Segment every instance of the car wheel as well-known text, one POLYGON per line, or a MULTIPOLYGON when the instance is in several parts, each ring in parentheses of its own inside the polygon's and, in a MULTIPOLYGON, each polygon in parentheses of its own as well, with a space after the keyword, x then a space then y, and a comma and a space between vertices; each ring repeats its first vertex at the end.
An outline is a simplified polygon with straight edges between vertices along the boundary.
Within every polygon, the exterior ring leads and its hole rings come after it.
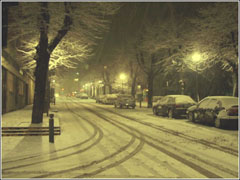
POLYGON ((193 112, 189 112, 189 113, 188 117, 190 121, 195 122, 194 113, 193 112))
POLYGON ((215 127, 220 128, 222 128, 222 124, 221 119, 217 118, 215 120, 214 126, 215 124, 215 127))
POLYGON ((171 118, 173 118, 173 110, 171 109, 169 109, 168 113, 168 117, 171 118))

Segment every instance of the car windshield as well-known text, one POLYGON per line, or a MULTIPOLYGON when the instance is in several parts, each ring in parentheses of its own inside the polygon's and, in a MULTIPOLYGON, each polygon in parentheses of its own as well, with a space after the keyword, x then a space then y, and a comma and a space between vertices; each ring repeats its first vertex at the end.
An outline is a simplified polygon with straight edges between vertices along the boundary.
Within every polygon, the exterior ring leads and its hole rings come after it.
POLYGON ((181 103, 191 103, 195 104, 195 102, 191 97, 187 96, 178 96, 180 97, 176 97, 175 102, 176 100, 176 104, 181 103))
POLYGON ((224 98, 220 99, 222 103, 222 106, 225 107, 230 107, 234 105, 238 105, 238 98, 234 97, 230 98, 224 98))

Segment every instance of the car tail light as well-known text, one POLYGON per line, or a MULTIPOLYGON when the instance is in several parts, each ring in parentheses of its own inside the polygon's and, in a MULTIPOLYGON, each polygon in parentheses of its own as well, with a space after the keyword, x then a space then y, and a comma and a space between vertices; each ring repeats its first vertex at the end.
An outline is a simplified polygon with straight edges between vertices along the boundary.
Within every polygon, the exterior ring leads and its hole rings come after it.
POLYGON ((233 106, 227 110, 228 115, 231 116, 238 116, 238 106, 233 106))

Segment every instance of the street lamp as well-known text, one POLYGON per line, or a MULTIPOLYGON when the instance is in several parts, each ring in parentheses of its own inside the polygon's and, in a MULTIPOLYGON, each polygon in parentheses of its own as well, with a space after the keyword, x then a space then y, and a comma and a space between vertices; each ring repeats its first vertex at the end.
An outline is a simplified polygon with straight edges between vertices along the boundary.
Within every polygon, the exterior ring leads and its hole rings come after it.
POLYGON ((197 62, 200 61, 201 57, 201 55, 197 52, 195 52, 192 56, 192 58, 193 62, 197 62))
POLYGON ((196 65, 196 91, 197 101, 199 101, 199 97, 198 84, 198 64, 201 59, 201 55, 197 52, 195 52, 192 56, 192 60, 196 65))
POLYGON ((120 78, 122 81, 122 94, 123 92, 123 82, 126 78, 126 75, 123 73, 120 74, 120 78))
POLYGON ((76 83, 78 89, 77 92, 79 91, 79 80, 80 79, 76 78, 74 80, 76 83))

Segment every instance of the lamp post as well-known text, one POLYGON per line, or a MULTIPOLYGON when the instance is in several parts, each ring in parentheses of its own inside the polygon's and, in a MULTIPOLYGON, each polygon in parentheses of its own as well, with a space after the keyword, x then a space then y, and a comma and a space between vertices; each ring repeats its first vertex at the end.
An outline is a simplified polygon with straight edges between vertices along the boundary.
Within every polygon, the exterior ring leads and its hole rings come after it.
POLYGON ((123 89, 123 82, 126 78, 126 75, 123 73, 120 74, 120 78, 122 81, 122 94, 124 92, 123 89))
POLYGON ((74 80, 77 84, 77 88, 78 88, 77 92, 79 93, 79 80, 80 79, 76 78, 74 80))
POLYGON ((195 52, 192 56, 192 60, 195 64, 196 62, 196 95, 197 101, 199 101, 199 97, 198 84, 198 63, 201 59, 201 55, 200 54, 196 52, 196 54, 195 52))
POLYGON ((77 75, 75 79, 74 80, 77 84, 77 92, 79 93, 80 88, 79 85, 79 72, 76 72, 76 76, 77 75))

